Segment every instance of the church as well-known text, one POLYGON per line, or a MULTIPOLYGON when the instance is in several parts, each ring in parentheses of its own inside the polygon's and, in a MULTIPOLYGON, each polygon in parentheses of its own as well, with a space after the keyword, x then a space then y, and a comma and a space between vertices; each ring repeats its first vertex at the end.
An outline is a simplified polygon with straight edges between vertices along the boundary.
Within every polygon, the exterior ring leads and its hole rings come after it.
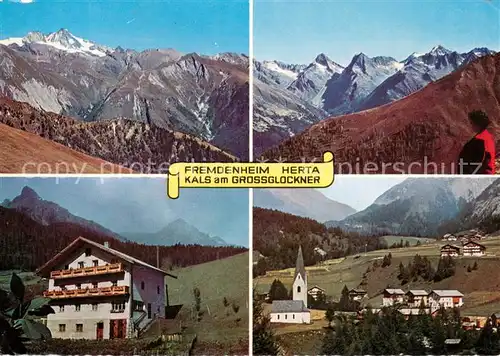
POLYGON ((307 277, 301 248, 299 245, 298 255, 297 257, 293 283, 292 300, 274 300, 272 303, 272 307, 270 315, 272 323, 283 323, 310 324, 310 312, 307 308, 307 298, 308 294, 307 283, 307 277))

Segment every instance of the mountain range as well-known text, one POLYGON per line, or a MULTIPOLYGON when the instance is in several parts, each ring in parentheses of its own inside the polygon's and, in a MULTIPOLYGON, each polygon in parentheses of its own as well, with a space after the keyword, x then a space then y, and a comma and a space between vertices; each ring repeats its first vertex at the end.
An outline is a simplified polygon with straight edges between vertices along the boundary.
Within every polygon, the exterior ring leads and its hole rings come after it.
POLYGON ((228 245, 223 239, 217 236, 211 236, 205 233, 201 232, 195 227, 191 225, 181 218, 179 218, 171 222, 161 230, 155 233, 120 233, 121 236, 131 241, 152 245, 165 245, 169 246, 179 244, 197 244, 207 246, 223 246, 228 245))
POLYGON ((4 208, 12 210, 20 213, 32 220, 44 226, 50 226, 56 224, 70 224, 74 225, 101 236, 106 236, 126 242, 133 242, 148 245, 170 246, 178 244, 189 245, 218 246, 225 246, 229 245, 222 239, 216 236, 211 236, 202 232, 182 219, 177 219, 172 221, 159 231, 155 233, 116 233, 93 221, 85 219, 71 213, 71 212, 54 202, 42 199, 31 187, 25 185, 20 194, 11 200, 6 199, 0 205, 4 208))
POLYGON ((370 57, 363 53, 356 54, 345 68, 323 54, 318 55, 310 65, 291 65, 276 61, 255 62, 254 71, 256 90, 254 121, 255 134, 259 139, 254 149, 256 154, 260 154, 267 149, 288 138, 293 137, 307 127, 320 121, 329 116, 339 116, 379 107, 403 98, 420 90, 430 84, 484 56, 493 55, 495 52, 487 48, 476 48, 464 53, 449 50, 441 46, 436 46, 426 53, 413 53, 402 61, 386 56, 370 57), (272 105, 269 98, 276 102, 274 110, 269 110, 266 105, 272 105), (267 92, 272 94, 261 95, 267 92))
POLYGON ((262 208, 277 210, 298 216, 310 218, 320 222, 324 222, 330 220, 341 220, 357 211, 349 206, 330 199, 317 190, 311 189, 254 189, 254 206, 262 208))
MULTIPOLYGON (((494 178, 475 179, 459 178, 409 178, 394 186, 379 196, 374 203, 362 211, 355 213, 340 221, 330 221, 325 224, 331 227, 339 227, 345 230, 358 232, 364 234, 387 234, 436 237, 440 226, 447 221, 455 218, 470 204, 477 204, 478 200, 487 201, 489 206, 497 201, 494 192, 484 194, 496 182, 498 186, 499 181, 494 178)), ((493 209, 485 209, 474 210, 478 216, 473 218, 474 223, 479 223, 495 213, 493 209)), ((452 233, 457 231, 447 231, 452 233)))
MULTIPOLYGON (((107 133, 112 138, 115 134, 112 124, 120 120, 138 124, 146 131, 150 128, 167 132, 163 136, 177 132, 194 137, 199 141, 215 146, 242 160, 248 156, 248 103, 249 99, 248 74, 248 56, 226 52, 215 56, 205 56, 194 53, 184 54, 172 49, 152 49, 139 52, 131 49, 110 48, 76 36, 64 28, 56 32, 47 34, 32 31, 22 38, 12 38, 0 41, 0 94, 11 99, 29 104, 35 113, 51 113, 73 118, 82 126, 94 123, 108 122, 107 133)), ((56 116, 49 124, 55 128, 59 121, 56 116)), ((137 154, 135 147, 122 147, 123 151, 132 151, 137 154)), ((148 146, 142 149, 148 154, 148 146)))
POLYGON ((498 142, 500 135, 499 119, 500 115, 500 89, 497 84, 500 67, 500 53, 481 57, 414 93, 392 103, 356 113, 337 117, 331 117, 316 124, 299 134, 268 150, 263 156, 269 159, 284 157, 290 162, 321 157, 324 151, 330 151, 334 153, 337 168, 348 166, 349 170, 342 173, 458 173, 456 165, 459 152, 463 146, 474 134, 468 118, 468 113, 473 110, 482 109, 488 114, 492 122, 489 129, 498 142))

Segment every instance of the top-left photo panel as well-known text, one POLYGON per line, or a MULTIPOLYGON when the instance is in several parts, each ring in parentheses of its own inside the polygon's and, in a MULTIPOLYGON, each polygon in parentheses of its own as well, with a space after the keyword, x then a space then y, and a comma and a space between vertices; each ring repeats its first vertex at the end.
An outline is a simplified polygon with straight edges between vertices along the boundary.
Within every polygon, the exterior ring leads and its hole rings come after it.
POLYGON ((66 2, 42 0, 3 0, 0 6, 0 173, 19 174, 100 174, 115 173, 166 174, 170 165, 176 162, 228 162, 248 160, 249 150, 249 7, 248 0, 148 1, 84 1, 66 2))

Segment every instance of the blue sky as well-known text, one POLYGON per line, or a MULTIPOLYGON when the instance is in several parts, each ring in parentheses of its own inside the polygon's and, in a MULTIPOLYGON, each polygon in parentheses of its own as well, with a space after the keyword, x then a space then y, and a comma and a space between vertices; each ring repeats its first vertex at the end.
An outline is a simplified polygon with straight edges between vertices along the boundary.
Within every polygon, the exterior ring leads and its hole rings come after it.
POLYGON ((330 187, 323 189, 319 189, 325 196, 336 201, 346 204, 359 211, 363 210, 373 203, 379 196, 394 186, 404 181, 408 177, 400 176, 384 176, 362 175, 336 175, 334 182, 330 187))
POLYGON ((312 0, 254 0, 254 49, 255 57, 260 60, 278 59, 290 63, 308 63, 314 59, 316 55, 323 52, 342 65, 348 65, 354 54, 362 52, 369 56, 386 55, 402 60, 414 52, 427 52, 436 45, 440 44, 452 50, 467 51, 475 47, 488 47, 495 50, 500 50, 500 7, 499 0, 371 0, 332 0, 328 1, 312 0))
POLYGON ((61 1, 37 0, 27 4, 5 0, 0 1, 0 38, 24 36, 29 31, 36 30, 46 33, 57 31, 61 28, 66 28, 75 35, 88 39, 103 45, 114 47, 119 46, 140 50, 152 48, 174 48, 184 53, 195 52, 210 55, 222 52, 234 52, 248 54, 249 32, 249 6, 247 0, 216 0, 132 1, 115 0, 111 1, 61 1))
POLYGON ((177 200, 166 198, 165 178, 105 178, 101 179, 85 178, 78 179, 72 178, 0 178, 0 203, 5 199, 12 199, 18 195, 24 186, 29 186, 37 192, 42 199, 52 201, 67 209, 73 214, 96 222, 117 233, 124 232, 154 232, 158 231, 177 218, 182 218, 203 232, 222 237, 227 243, 248 247, 248 190, 242 189, 182 189, 177 200))

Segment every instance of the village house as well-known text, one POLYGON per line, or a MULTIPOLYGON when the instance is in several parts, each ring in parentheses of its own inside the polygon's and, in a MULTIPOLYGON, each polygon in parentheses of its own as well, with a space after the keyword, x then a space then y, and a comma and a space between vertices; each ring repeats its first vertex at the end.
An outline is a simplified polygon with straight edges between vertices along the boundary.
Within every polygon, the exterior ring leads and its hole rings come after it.
POLYGON ((325 295, 325 290, 316 285, 315 285, 307 291, 308 295, 309 295, 316 301, 318 300, 320 296, 325 295))
POLYGON ((442 246, 440 250, 442 252, 440 253, 441 257, 455 257, 459 256, 460 252, 460 248, 456 246, 449 244, 445 244, 447 245, 442 246))
POLYGON ((349 296, 351 300, 358 301, 359 301, 366 297, 367 293, 365 290, 359 289, 351 289, 349 292, 349 296))
POLYGON ((406 293, 406 297, 407 303, 410 308, 420 308, 421 305, 426 306, 428 305, 428 297, 429 293, 427 291, 423 290, 411 290, 406 293))
POLYGON ((314 250, 314 252, 320 256, 322 257, 320 258, 325 258, 327 256, 327 252, 322 249, 319 247, 315 247, 314 250))
POLYGON ((36 272, 49 280, 48 290, 44 292, 44 297, 50 298, 55 314, 47 315, 46 324, 54 338, 71 339, 110 339, 134 337, 146 330, 156 319, 165 317, 165 306, 168 302, 168 295, 165 282, 165 276, 176 277, 142 261, 113 249, 106 243, 102 245, 80 236, 36 272))
POLYGON ((462 250, 463 248, 463 255, 466 256, 484 256, 485 254, 486 247, 483 245, 477 242, 470 240, 464 244, 462 250))
POLYGON ((271 307, 270 320, 273 323, 286 323, 309 324, 311 321, 310 312, 307 308, 307 298, 308 294, 306 269, 305 269, 301 247, 299 247, 294 276, 292 294, 293 300, 274 300, 271 307))
POLYGON ((432 311, 435 311, 441 307, 448 308, 459 307, 463 306, 463 299, 464 295, 457 290, 433 290, 429 295, 429 304, 431 307, 432 311))
POLYGON ((405 292, 401 289, 385 289, 383 293, 383 300, 382 304, 384 307, 396 305, 394 304, 402 304, 404 301, 405 292))
POLYGON ((416 316, 414 315, 428 314, 430 313, 430 309, 428 308, 420 309, 422 308, 402 308, 397 310, 407 318, 412 315, 416 316))
POLYGON ((457 237, 455 235, 448 233, 443 236, 443 240, 452 241, 457 241, 457 237))

